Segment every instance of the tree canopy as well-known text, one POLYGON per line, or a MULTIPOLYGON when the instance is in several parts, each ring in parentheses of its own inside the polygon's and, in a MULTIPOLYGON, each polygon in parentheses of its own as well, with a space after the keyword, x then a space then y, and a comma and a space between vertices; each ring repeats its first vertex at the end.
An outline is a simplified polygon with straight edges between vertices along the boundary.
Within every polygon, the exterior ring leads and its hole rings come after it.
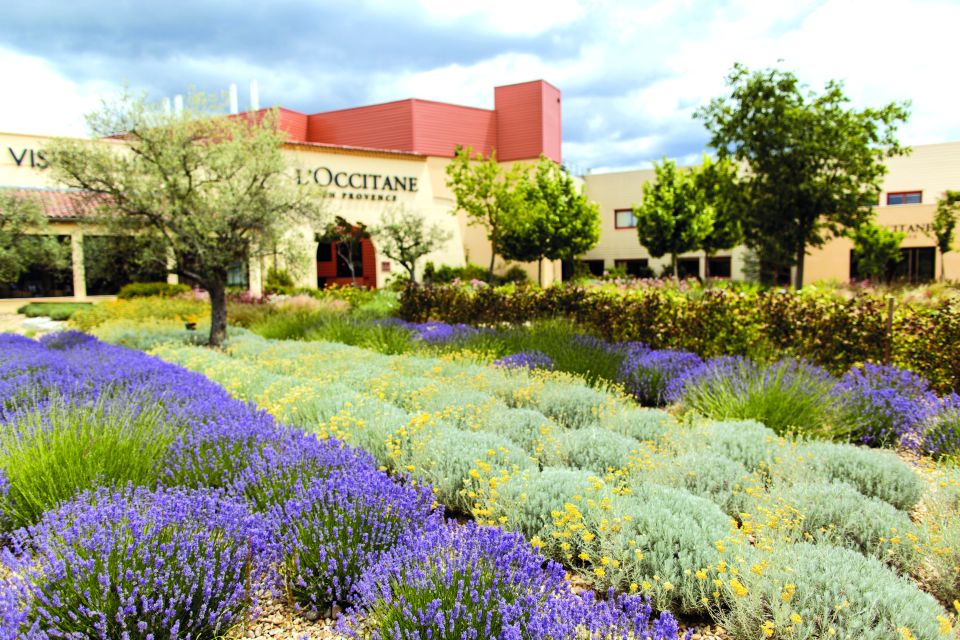
POLYGON ((126 96, 87 117, 92 136, 117 138, 118 143, 61 139, 52 141, 45 152, 56 180, 91 195, 99 208, 95 222, 119 233, 148 234, 161 243, 170 257, 173 271, 201 285, 210 295, 212 311, 210 345, 220 345, 226 333, 226 288, 228 271, 248 262, 250 256, 275 246, 293 225, 303 223, 319 229, 325 219, 322 197, 312 187, 295 184, 280 149, 285 135, 275 126, 276 116, 271 111, 249 116, 229 117, 217 114, 215 102, 200 94, 191 96, 188 108, 172 114, 142 99, 126 96))
POLYGON ((523 167, 518 164, 506 169, 497 163, 494 151, 487 159, 480 154, 474 154, 472 148, 458 146, 453 159, 446 169, 448 177, 447 184, 455 194, 457 210, 465 212, 470 224, 485 227, 491 246, 491 255, 488 274, 488 279, 492 281, 496 255, 500 254, 500 238, 504 221, 515 215, 518 209, 516 186, 522 177, 523 167))
POLYGON ((32 267, 37 266, 52 269, 61 269, 69 264, 69 248, 61 244, 56 237, 48 234, 48 226, 46 217, 37 201, 25 196, 21 197, 10 193, 0 193, 0 282, 13 283, 32 267))
POLYGON ((900 245, 905 236, 904 232, 896 232, 889 230, 874 223, 867 223, 850 232, 850 236, 854 242, 853 257, 860 277, 872 280, 885 280, 889 278, 888 267, 902 260, 900 245))
POLYGON ((665 159, 660 164, 654 163, 655 179, 643 185, 643 201, 633 207, 639 241, 655 259, 670 254, 674 277, 678 275, 677 256, 682 253, 700 249, 713 228, 715 215, 713 207, 707 205, 697 186, 696 171, 678 169, 675 162, 665 159))
POLYGON ((945 279, 945 254, 955 249, 953 244, 958 213, 960 213, 960 191, 954 191, 948 190, 938 201, 933 220, 933 229, 941 255, 941 280, 945 279))
POLYGON ((384 212, 380 223, 370 232, 378 241, 380 251, 400 264, 408 273, 410 281, 414 282, 416 278, 416 262, 424 256, 440 248, 450 239, 451 235, 438 224, 429 224, 421 212, 401 206, 384 212))
POLYGON ((568 173, 560 165, 542 155, 532 174, 523 175, 517 185, 518 205, 513 215, 504 221, 501 239, 501 251, 505 258, 525 262, 534 261, 571 259, 591 249, 599 241, 600 225, 599 211, 596 204, 589 201, 568 173))
POLYGON ((790 72, 773 69, 752 72, 738 63, 727 79, 731 95, 714 99, 694 115, 704 121, 711 135, 710 143, 721 158, 731 158, 744 165, 744 182, 747 206, 744 218, 745 242, 773 267, 796 266, 796 288, 802 287, 805 256, 808 248, 821 246, 830 238, 869 221, 885 170, 884 158, 906 152, 895 136, 897 125, 908 118, 907 103, 890 103, 880 108, 852 109, 841 82, 830 81, 821 95, 809 90, 790 72))

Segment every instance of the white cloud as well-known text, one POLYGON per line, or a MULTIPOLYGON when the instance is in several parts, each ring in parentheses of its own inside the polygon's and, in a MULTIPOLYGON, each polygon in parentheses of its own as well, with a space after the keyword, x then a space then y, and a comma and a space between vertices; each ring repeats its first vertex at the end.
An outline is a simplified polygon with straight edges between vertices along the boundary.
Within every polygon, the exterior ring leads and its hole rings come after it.
POLYGON ((420 9, 432 20, 443 23, 468 19, 477 22, 487 29, 507 35, 538 35, 558 26, 565 25, 575 21, 583 16, 586 10, 582 3, 574 0, 419 0, 420 9))
POLYGON ((99 108, 102 98, 117 88, 102 82, 78 84, 62 75, 43 59, 0 48, 0 69, 3 69, 4 100, 0 100, 0 130, 13 133, 42 134, 83 137, 88 134, 83 115, 99 108))

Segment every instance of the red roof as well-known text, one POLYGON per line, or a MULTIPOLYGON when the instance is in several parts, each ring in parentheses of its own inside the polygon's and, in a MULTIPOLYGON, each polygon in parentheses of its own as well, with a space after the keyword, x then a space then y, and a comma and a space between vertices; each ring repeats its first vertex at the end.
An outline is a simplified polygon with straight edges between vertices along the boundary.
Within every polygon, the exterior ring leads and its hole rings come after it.
POLYGON ((72 220, 87 216, 92 215, 96 209, 95 196, 84 192, 36 188, 14 188, 0 190, 4 194, 10 193, 19 198, 30 198, 38 201, 43 211, 48 218, 56 220, 72 220))

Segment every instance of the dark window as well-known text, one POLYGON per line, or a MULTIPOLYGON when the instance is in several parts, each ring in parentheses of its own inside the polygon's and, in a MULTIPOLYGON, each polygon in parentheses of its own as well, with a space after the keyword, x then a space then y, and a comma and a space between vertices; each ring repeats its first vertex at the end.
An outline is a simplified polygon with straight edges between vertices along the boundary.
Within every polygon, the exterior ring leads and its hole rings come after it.
POLYGON ((681 258, 677 260, 677 270, 679 278, 700 278, 700 258, 681 258))
POLYGON ((603 275, 604 271, 604 260, 585 260, 581 262, 589 271, 593 276, 599 277, 603 275))
POLYGON ((631 276, 640 278, 653 277, 653 271, 649 268, 647 259, 633 259, 629 260, 615 260, 615 267, 618 269, 624 269, 627 274, 631 276))
POLYGON ((232 287, 241 287, 246 289, 249 288, 248 267, 247 262, 238 262, 228 268, 227 275, 227 286, 232 287))
POLYGON ((66 247, 68 259, 68 266, 63 269, 52 269, 44 265, 37 264, 29 265, 27 270, 19 276, 16 282, 0 282, 0 297, 4 298, 13 297, 56 297, 73 295, 73 273, 69 261, 71 240, 70 236, 57 236, 58 242, 66 247))
POLYGON ((732 274, 732 261, 730 256, 723 257, 709 257, 706 262, 707 270, 706 277, 717 278, 730 278, 732 274))
MULTIPOLYGON (((934 281, 935 273, 936 249, 932 247, 922 247, 920 248, 904 248, 900 250, 902 256, 900 261, 895 263, 888 263, 884 278, 888 281, 894 279, 914 283, 934 281)), ((850 280, 856 280, 863 278, 859 271, 855 252, 851 249, 850 256, 850 280)))
POLYGON ((887 194, 887 205, 890 206, 912 204, 922 204, 922 191, 911 191, 909 192, 893 192, 887 194))
POLYGON ((615 228, 619 229, 636 228, 636 219, 632 209, 617 209, 615 212, 615 228))
POLYGON ((363 277, 363 267, 361 246, 361 242, 355 242, 350 245, 345 243, 336 245, 337 278, 363 277), (353 271, 351 272, 350 265, 352 261, 353 271))
POLYGON ((327 241, 321 241, 318 245, 316 258, 318 263, 324 263, 333 261, 332 243, 327 241))

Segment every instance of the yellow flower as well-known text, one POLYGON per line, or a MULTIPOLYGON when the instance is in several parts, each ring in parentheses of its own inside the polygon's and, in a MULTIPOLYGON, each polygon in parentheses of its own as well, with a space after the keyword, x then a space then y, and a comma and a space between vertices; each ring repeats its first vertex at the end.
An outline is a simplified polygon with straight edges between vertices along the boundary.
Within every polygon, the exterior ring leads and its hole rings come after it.
POLYGON ((581 551, 578 556, 581 560, 588 561, 590 560, 590 557, 588 553, 584 551, 581 551))
POLYGON ((898 629, 898 631, 904 640, 916 640, 915 636, 912 633, 909 628, 902 627, 898 629))
POLYGON ((639 586, 635 583, 631 583, 629 587, 629 592, 634 593, 638 590, 639 586))
POLYGON ((790 614, 790 619, 794 624, 798 624, 802 623, 802 617, 797 613, 795 612, 790 614))
POLYGON ((953 631, 953 626, 950 620, 944 616, 939 616, 937 617, 939 624, 939 630, 942 635, 951 635, 953 631))
POLYGON ((605 577, 605 571, 602 567, 598 567, 594 569, 594 573, 599 577, 601 578, 605 577))
POLYGON ((746 595, 749 591, 740 581, 736 579, 732 579, 730 582, 730 586, 734 592, 737 597, 742 597, 746 595))
POLYGON ((641 586, 644 591, 648 591, 652 588, 650 583, 646 580, 642 580, 641 586))
POLYGON ((539 536, 535 536, 530 541, 531 545, 538 549, 542 547, 545 544, 539 536))
POLYGON ((774 625, 772 621, 766 621, 761 627, 761 631, 765 637, 772 637, 774 633, 774 625))
POLYGON ((673 590, 674 586, 669 582, 664 582, 663 584, 663 588, 665 591, 669 591, 673 590))
POLYGON ((701 581, 702 581, 706 580, 707 576, 707 572, 705 570, 701 569, 695 573, 696 578, 701 581))

